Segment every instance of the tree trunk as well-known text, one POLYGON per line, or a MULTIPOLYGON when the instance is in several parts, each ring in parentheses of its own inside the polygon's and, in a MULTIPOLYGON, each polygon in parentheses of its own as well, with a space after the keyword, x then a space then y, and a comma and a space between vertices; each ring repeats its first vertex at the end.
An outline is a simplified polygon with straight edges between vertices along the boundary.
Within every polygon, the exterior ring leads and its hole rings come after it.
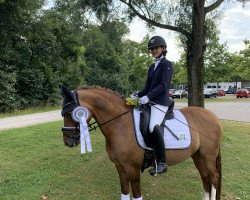
POLYGON ((205 40, 205 31, 204 27, 205 19, 204 4, 204 0, 193 0, 193 6, 192 31, 190 36, 187 41, 187 67, 188 87, 189 97, 188 102, 188 106, 193 106, 204 107, 203 86, 204 88, 204 62, 205 40))

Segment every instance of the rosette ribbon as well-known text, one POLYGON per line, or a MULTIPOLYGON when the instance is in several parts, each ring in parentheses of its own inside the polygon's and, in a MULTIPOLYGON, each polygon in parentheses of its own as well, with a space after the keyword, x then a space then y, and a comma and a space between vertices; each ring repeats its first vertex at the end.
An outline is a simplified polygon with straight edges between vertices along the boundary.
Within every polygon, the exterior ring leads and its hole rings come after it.
POLYGON ((78 106, 73 110, 72 115, 72 119, 75 121, 80 123, 80 146, 81 154, 82 154, 86 153, 86 149, 88 152, 92 152, 92 148, 90 138, 90 136, 87 123, 87 119, 89 118, 90 114, 89 110, 86 107, 78 106))
POLYGON ((92 152, 92 148, 90 138, 90 136, 86 120, 85 116, 82 116, 80 119, 80 134, 81 154, 87 153, 86 152, 86 148, 88 152, 92 152))

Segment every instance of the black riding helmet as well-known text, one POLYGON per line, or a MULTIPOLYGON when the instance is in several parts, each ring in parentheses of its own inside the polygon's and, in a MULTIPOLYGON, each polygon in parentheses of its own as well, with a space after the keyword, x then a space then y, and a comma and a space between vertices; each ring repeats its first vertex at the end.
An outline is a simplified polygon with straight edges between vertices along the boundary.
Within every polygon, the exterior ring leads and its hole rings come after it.
POLYGON ((149 49, 157 47, 165 47, 166 50, 167 45, 164 39, 160 36, 154 36, 149 40, 148 45, 148 49, 149 49))

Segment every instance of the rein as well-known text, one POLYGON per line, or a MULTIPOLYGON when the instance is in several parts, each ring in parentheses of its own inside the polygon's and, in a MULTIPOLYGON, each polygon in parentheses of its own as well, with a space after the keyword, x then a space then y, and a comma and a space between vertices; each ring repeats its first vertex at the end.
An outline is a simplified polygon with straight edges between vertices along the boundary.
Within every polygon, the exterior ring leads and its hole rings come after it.
POLYGON ((119 115, 101 124, 93 127, 93 128, 91 128, 92 126, 93 125, 97 123, 96 121, 88 125, 89 129, 90 127, 89 131, 96 130, 97 128, 102 126, 120 117, 128 113, 134 109, 132 108, 119 115))

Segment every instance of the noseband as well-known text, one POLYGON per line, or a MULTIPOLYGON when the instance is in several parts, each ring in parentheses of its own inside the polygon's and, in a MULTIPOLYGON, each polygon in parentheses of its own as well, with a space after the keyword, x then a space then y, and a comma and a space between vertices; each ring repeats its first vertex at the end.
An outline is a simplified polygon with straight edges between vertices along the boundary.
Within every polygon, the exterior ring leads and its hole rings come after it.
POLYGON ((62 133, 69 137, 73 139, 78 140, 80 139, 80 129, 77 125, 76 127, 62 127, 62 130, 61 128, 62 133))

